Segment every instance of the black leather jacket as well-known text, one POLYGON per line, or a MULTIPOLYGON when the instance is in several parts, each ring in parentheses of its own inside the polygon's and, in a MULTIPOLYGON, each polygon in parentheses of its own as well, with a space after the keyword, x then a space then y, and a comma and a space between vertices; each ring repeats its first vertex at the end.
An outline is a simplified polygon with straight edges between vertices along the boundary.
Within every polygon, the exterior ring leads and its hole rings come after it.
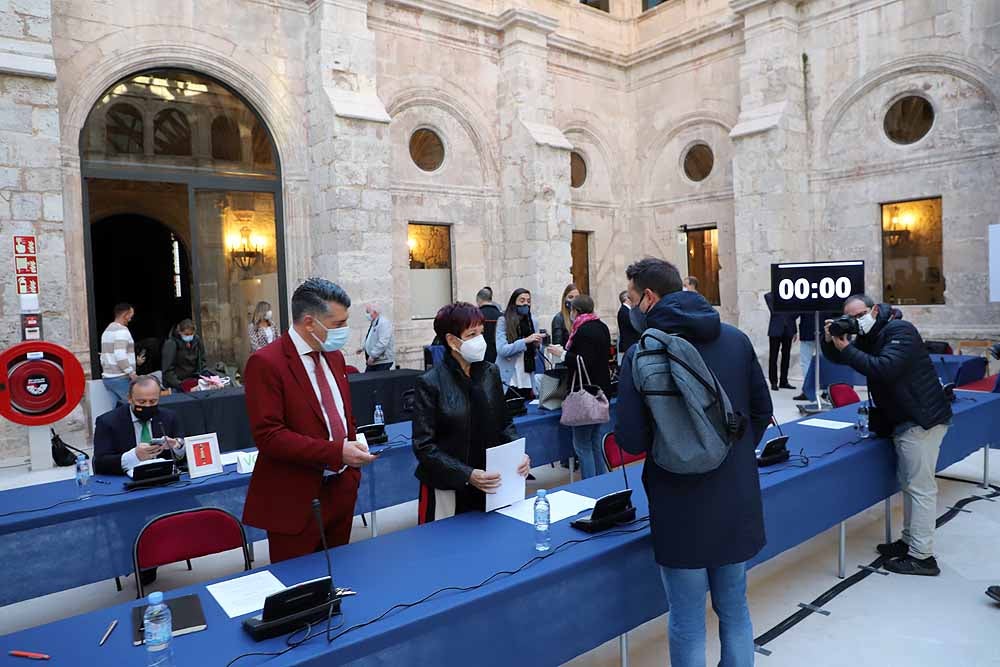
POLYGON ((413 447, 418 463, 415 475, 422 482, 434 488, 445 490, 464 490, 473 469, 485 469, 485 449, 515 440, 519 437, 506 408, 503 389, 498 368, 489 362, 473 363, 470 377, 466 376, 450 353, 446 353, 445 360, 419 377, 416 383, 413 425, 413 447))

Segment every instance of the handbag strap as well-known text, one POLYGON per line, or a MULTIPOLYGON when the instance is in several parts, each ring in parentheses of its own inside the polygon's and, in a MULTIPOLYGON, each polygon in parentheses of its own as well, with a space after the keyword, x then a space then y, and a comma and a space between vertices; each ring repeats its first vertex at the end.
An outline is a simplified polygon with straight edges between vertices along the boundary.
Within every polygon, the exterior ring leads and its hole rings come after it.
MULTIPOLYGON (((576 358, 577 364, 577 377, 580 382, 580 391, 584 391, 584 379, 586 380, 586 384, 588 385, 592 384, 587 370, 586 365, 583 361, 582 357, 578 355, 576 358)), ((574 380, 573 388, 575 389, 576 383, 574 380)))

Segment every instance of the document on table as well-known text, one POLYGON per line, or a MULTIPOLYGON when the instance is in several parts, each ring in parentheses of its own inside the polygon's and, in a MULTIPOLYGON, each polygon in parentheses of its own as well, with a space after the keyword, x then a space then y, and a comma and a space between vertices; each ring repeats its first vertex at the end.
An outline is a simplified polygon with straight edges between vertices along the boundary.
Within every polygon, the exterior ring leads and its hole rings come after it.
POLYGON ((852 427, 855 425, 851 423, 816 418, 811 418, 797 423, 803 425, 832 430, 839 430, 852 427))
POLYGON ((263 609, 265 598, 274 593, 282 590, 286 587, 269 571, 260 572, 207 586, 208 590, 230 618, 236 617, 263 609))
POLYGON ((240 452, 227 452, 221 454, 221 460, 223 465, 232 465, 237 463, 240 452))
MULTIPOLYGON (((550 525, 568 518, 574 517, 586 510, 593 510, 597 500, 566 491, 558 491, 546 496, 550 505, 550 525)), ((534 526, 534 508, 535 498, 533 497, 521 501, 498 511, 498 513, 534 526)))
POLYGON ((486 511, 489 512, 525 499, 526 479, 520 475, 517 470, 525 457, 525 439, 521 438, 512 442, 487 449, 486 454, 486 472, 501 474, 501 485, 495 494, 486 494, 486 511))

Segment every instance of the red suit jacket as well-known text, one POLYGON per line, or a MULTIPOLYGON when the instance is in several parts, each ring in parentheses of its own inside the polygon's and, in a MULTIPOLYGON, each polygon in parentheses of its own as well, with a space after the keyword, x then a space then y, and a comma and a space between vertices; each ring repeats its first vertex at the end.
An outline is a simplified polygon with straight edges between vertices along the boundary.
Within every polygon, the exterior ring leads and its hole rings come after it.
MULTIPOLYGON (((324 469, 339 470, 342 466, 342 443, 331 443, 318 400, 290 335, 285 335, 253 354, 248 360, 245 372, 246 403, 254 440, 259 452, 246 497, 243 519, 246 524, 284 535, 297 535, 304 530, 312 512, 311 501, 319 496, 324 469)), ((323 353, 339 388, 343 401, 348 439, 355 439, 356 433, 343 355, 339 352, 323 353)), ((343 495, 341 500, 354 508, 361 472, 355 468, 347 468, 342 475, 344 484, 337 484, 343 495)))

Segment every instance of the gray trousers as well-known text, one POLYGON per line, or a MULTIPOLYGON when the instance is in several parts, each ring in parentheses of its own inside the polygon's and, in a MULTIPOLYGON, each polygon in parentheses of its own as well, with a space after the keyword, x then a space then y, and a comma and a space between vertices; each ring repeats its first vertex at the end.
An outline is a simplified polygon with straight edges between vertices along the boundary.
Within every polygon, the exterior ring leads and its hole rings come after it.
POLYGON ((940 446, 948 429, 948 425, 939 425, 927 430, 917 425, 893 437, 897 456, 897 475, 903 494, 904 517, 902 539, 909 547, 910 556, 921 559, 933 556, 933 539, 936 522, 937 506, 937 485, 935 475, 940 446))

